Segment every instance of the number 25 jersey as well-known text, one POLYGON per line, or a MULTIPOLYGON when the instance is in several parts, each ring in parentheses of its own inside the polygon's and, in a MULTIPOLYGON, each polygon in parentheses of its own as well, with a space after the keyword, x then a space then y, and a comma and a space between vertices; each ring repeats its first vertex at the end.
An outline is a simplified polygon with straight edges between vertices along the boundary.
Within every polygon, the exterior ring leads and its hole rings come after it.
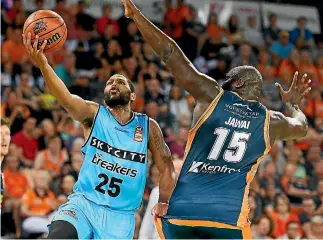
POLYGON ((86 142, 81 149, 84 156, 84 161, 79 176, 73 190, 74 194, 83 194, 85 198, 97 204, 107 206, 112 209, 134 211, 140 207, 146 182, 147 165, 148 159, 147 155, 149 128, 149 119, 146 115, 138 113, 134 113, 131 119, 127 124, 123 125, 118 122, 107 108, 100 106, 94 120, 91 131, 86 142))
POLYGON ((221 90, 220 93, 190 131, 185 153, 185 160, 174 191, 170 200, 167 218, 189 220, 203 220, 223 223, 241 227, 248 223, 248 201, 249 185, 255 175, 258 165, 270 149, 268 130, 269 124, 269 112, 260 102, 244 100, 234 93, 221 90))

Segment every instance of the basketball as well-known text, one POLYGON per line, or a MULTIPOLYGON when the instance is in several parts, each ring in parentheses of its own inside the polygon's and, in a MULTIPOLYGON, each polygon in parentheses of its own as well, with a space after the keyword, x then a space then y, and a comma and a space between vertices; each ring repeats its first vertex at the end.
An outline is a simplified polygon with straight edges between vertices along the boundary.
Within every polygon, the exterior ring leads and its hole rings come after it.
POLYGON ((67 35, 67 28, 65 23, 62 17, 56 13, 50 10, 40 10, 31 14, 24 23, 23 32, 26 36, 30 31, 31 35, 31 40, 32 46, 37 34, 39 37, 38 49, 41 46, 44 40, 47 40, 47 45, 44 50, 45 53, 54 52, 59 49, 64 45, 67 35))

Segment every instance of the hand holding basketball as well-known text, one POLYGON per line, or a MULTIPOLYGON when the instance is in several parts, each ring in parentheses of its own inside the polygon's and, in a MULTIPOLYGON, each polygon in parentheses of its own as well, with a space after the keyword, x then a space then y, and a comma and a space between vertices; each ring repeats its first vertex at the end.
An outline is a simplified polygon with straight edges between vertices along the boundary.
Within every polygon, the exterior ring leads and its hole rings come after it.
POLYGON ((40 48, 38 50, 39 38, 37 34, 36 36, 33 45, 31 43, 31 35, 29 32, 27 35, 27 38, 24 33, 23 36, 23 43, 25 46, 32 60, 39 68, 44 65, 47 64, 47 59, 44 54, 43 52, 47 44, 47 40, 44 40, 40 48))

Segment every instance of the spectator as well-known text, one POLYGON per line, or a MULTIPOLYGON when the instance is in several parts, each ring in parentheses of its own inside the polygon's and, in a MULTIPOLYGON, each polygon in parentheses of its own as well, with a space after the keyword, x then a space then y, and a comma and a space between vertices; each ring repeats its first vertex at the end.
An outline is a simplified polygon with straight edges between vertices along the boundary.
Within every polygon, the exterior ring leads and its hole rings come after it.
POLYGON ((288 58, 290 54, 294 47, 294 45, 290 43, 289 42, 289 33, 286 31, 281 31, 279 34, 279 41, 277 40, 273 42, 271 46, 271 50, 272 54, 277 55, 274 57, 279 57, 280 59, 284 59, 288 58))
POLYGON ((85 2, 83 1, 79 1, 78 4, 77 9, 78 7, 78 12, 76 16, 76 20, 78 25, 84 30, 90 32, 94 30, 95 19, 91 16, 86 13, 85 12, 85 2))
MULTIPOLYGON (((154 222, 152 214, 152 210, 154 206, 158 203, 159 193, 159 186, 155 186, 152 190, 149 197, 149 201, 142 222, 139 234, 139 239, 159 239, 159 238, 154 222)), ((173 160, 174 168, 176 174, 176 178, 178 178, 183 162, 182 160, 176 159, 178 160, 173 160)))
POLYGON ((323 237, 323 219, 322 215, 316 215, 311 218, 311 221, 309 230, 306 234, 307 239, 322 239, 323 237))
POLYGON ((113 20, 110 15, 111 13, 112 7, 109 5, 107 5, 103 7, 103 16, 97 19, 96 22, 96 29, 98 33, 98 34, 102 35, 105 34, 107 28, 109 25, 111 29, 108 31, 113 31, 114 34, 118 35, 120 30, 119 31, 119 26, 117 22, 118 21, 113 20))
POLYGON ((159 81, 156 79, 151 79, 147 84, 147 91, 146 91, 144 96, 145 102, 153 101, 157 103, 160 107, 166 107, 166 99, 165 95, 161 93, 161 89, 159 81))
POLYGON ((247 43, 243 43, 245 44, 240 45, 238 56, 233 59, 231 64, 230 69, 242 65, 249 65, 256 66, 257 64, 257 62, 251 50, 251 46, 247 43))
POLYGON ((318 83, 321 87, 323 83, 323 54, 322 54, 320 55, 319 55, 316 61, 316 66, 318 71, 319 79, 319 83, 318 83))
POLYGON ((243 40, 243 36, 242 32, 241 32, 239 27, 238 18, 236 15, 233 15, 229 18, 227 32, 228 32, 230 40, 235 47, 237 47, 241 44, 243 40))
POLYGON ((66 161, 68 160, 68 156, 66 150, 62 148, 62 143, 60 138, 56 135, 55 135, 48 138, 48 144, 46 149, 38 153, 35 160, 34 167, 36 170, 40 169, 44 169, 48 171, 52 177, 58 177, 61 171, 61 168, 66 161))
POLYGON ((301 52, 301 63, 300 68, 301 74, 306 73, 307 73, 313 82, 317 84, 319 80, 318 76, 318 72, 316 66, 314 65, 312 57, 309 51, 305 50, 304 50, 302 51, 301 52))
MULTIPOLYGON (((298 50, 297 49, 293 49, 290 54, 289 58, 288 59, 284 59, 278 67, 277 77, 281 78, 285 75, 284 74, 288 73, 287 78, 288 81, 291 81, 292 77, 295 72, 296 71, 300 69, 300 55, 298 50)), ((285 82, 286 85, 290 85, 290 82, 285 82)))
POLYGON ((21 199, 28 187, 28 180, 24 175, 19 169, 19 162, 18 158, 14 155, 10 155, 6 157, 6 161, 4 173, 4 184, 6 189, 4 199, 4 211, 10 211, 12 212, 15 225, 16 233, 16 238, 20 238, 21 234, 20 219, 20 209, 21 199))
POLYGON ((48 139, 56 134, 56 129, 52 120, 48 119, 44 119, 41 123, 41 129, 42 133, 40 137, 38 138, 38 142, 39 150, 44 150, 48 144, 48 139))
POLYGON ((212 38, 217 36, 220 35, 222 36, 223 34, 223 29, 218 23, 218 18, 216 14, 214 13, 210 13, 208 20, 208 22, 206 28, 207 36, 208 38, 212 38))
POLYGON ((273 222, 270 218, 266 216, 262 216, 257 220, 252 234, 254 239, 273 239, 269 236, 271 236, 273 229, 273 222))
POLYGON ((313 199, 314 199, 315 203, 317 207, 316 212, 319 214, 323 214, 323 179, 322 179, 318 181, 317 188, 317 192, 313 199))
POLYGON ((190 120, 191 118, 191 111, 190 111, 188 102, 184 95, 184 91, 180 88, 177 86, 173 86, 170 93, 169 109, 172 115, 176 116, 176 120, 179 121, 180 117, 183 115, 187 116, 190 120))
POLYGON ((81 154, 74 153, 73 155, 72 153, 72 160, 71 158, 72 165, 72 169, 69 173, 69 175, 73 176, 75 180, 76 181, 77 181, 79 173, 81 169, 83 162, 83 158, 81 154))
POLYGON ((19 132, 14 135, 13 138, 13 143, 17 145, 19 154, 19 157, 22 161, 25 167, 31 167, 34 163, 35 157, 37 153, 38 149, 38 142, 36 137, 35 139, 35 135, 36 119, 32 117, 29 117, 25 122, 23 125, 23 129, 19 132))
POLYGON ((7 99, 7 103, 3 102, 2 101, 1 111, 2 109, 1 115, 8 118, 12 124, 11 127, 11 134, 13 135, 20 131, 21 130, 26 119, 30 116, 30 112, 28 108, 24 105, 20 104, 19 101, 17 94, 15 91, 9 91, 7 99))
POLYGON ((27 59, 27 53, 25 48, 22 42, 22 28, 16 27, 15 27, 12 34, 3 42, 2 47, 2 62, 4 63, 10 60, 11 61, 15 64, 14 66, 17 71, 17 68, 20 69, 20 66, 16 64, 21 64, 25 62, 27 59))
POLYGON ((65 177, 64 175, 61 185, 61 190, 60 194, 62 194, 66 196, 67 197, 71 194, 73 193, 73 187, 75 183, 75 178, 71 175, 66 175, 65 177))
POLYGON ((257 24, 257 20, 256 16, 249 16, 248 19, 248 25, 244 31, 243 33, 244 41, 248 42, 253 48, 257 53, 258 51, 258 50, 264 46, 264 41, 263 36, 260 30, 258 29, 257 24))
POLYGON ((47 226, 50 222, 49 215, 52 211, 56 209, 56 200, 53 192, 48 189, 49 177, 46 171, 40 171, 34 175, 35 187, 36 188, 27 190, 22 199, 22 206, 21 211, 22 215, 25 219, 23 220, 22 227, 24 231, 30 234, 39 234, 48 233, 48 230, 47 226))
POLYGON ((219 33, 215 35, 210 35, 212 36, 208 37, 201 50, 201 56, 203 56, 206 60, 217 59, 218 59, 220 54, 225 51, 225 50, 228 46, 228 45, 222 42, 223 34, 223 33, 221 30, 219 33))
POLYGON ((309 49, 313 44, 313 35, 311 31, 306 27, 307 22, 307 18, 305 17, 299 17, 297 20, 297 27, 292 30, 290 34, 290 40, 293 44, 297 46, 298 49, 309 49))
POLYGON ((169 143, 169 147, 171 152, 173 155, 177 155, 178 157, 183 158, 184 156, 185 148, 188 136, 188 130, 185 128, 181 128, 180 127, 179 132, 174 139, 168 139, 169 143))
POLYGON ((277 25, 277 15, 274 13, 272 13, 268 15, 268 19, 269 25, 266 29, 265 27, 264 34, 265 40, 267 45, 270 46, 273 42, 278 40, 279 38, 279 34, 281 30, 277 25))
POLYGON ((275 208, 274 212, 271 213, 271 217, 274 223, 273 237, 278 237, 283 235, 287 233, 287 226, 288 222, 293 221, 299 222, 299 219, 297 215, 291 212, 290 205, 290 203, 286 195, 280 195, 276 197, 275 202, 274 204, 275 208))
POLYGON ((166 133, 168 129, 174 130, 172 129, 176 128, 176 125, 174 125, 175 120, 173 115, 172 114, 167 112, 161 111, 161 109, 155 101, 151 101, 145 104, 145 113, 151 118, 156 120, 161 128, 163 133, 167 136, 166 133))
POLYGON ((281 101, 281 97, 279 92, 275 86, 276 81, 282 85, 285 85, 279 80, 274 78, 273 74, 272 76, 273 71, 271 66, 268 65, 264 67, 263 74, 263 87, 262 92, 263 90, 263 95, 266 99, 266 106, 270 109, 278 111, 281 111, 283 106, 281 101))
POLYGON ((311 93, 311 94, 310 98, 309 96, 306 102, 306 107, 305 112, 306 116, 310 118, 310 120, 312 120, 318 117, 323 118, 323 102, 322 95, 319 89, 316 89, 314 88, 311 93))
POLYGON ((319 160, 321 161, 314 162, 313 166, 315 166, 314 175, 311 179, 310 183, 311 189, 315 190, 316 188, 317 190, 318 182, 321 180, 323 180, 323 159, 319 160))
POLYGON ((304 198, 302 202, 302 211, 300 215, 299 213, 300 224, 301 222, 302 227, 306 233, 309 229, 310 223, 310 219, 313 217, 316 207, 314 200, 311 198, 304 198))
POLYGON ((287 233, 284 235, 279 237, 279 239, 293 239, 297 240, 301 239, 301 233, 300 235, 301 228, 300 223, 296 221, 291 221, 287 223, 287 233))
POLYGON ((66 51, 64 55, 64 58, 63 63, 56 66, 55 71, 58 77, 63 80, 64 83, 68 86, 70 86, 73 82, 73 80, 76 76, 76 70, 75 65, 76 61, 75 56, 72 52, 66 51))
POLYGON ((69 91, 73 94, 77 95, 84 99, 89 100, 94 96, 94 94, 92 90, 89 86, 89 78, 84 74, 83 76, 83 74, 79 76, 75 83, 75 84, 70 87, 69 86, 69 91))

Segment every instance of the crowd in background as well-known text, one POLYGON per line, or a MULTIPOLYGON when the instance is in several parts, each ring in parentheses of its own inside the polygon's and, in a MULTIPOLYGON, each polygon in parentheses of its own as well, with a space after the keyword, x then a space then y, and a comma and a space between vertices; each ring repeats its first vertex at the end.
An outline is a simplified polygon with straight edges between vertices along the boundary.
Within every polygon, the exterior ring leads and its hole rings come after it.
MULTIPOLYGON (((292 31, 283 31, 276 23, 275 13, 268 16, 270 25, 259 30, 256 23, 261 20, 259 16, 249 15, 248 26, 243 29, 239 26, 239 18, 233 14, 225 25, 219 25, 217 15, 211 12, 205 26, 198 21, 196 10, 182 1, 173 2, 165 0, 165 9, 164 21, 158 26, 175 40, 198 70, 211 76, 221 84, 227 71, 234 67, 245 64, 255 66, 263 75, 263 90, 261 102, 271 109, 284 112, 284 107, 274 83, 279 82, 286 88, 290 85, 294 72, 307 73, 312 80, 312 91, 300 106, 308 118, 310 126, 306 137, 293 141, 276 141, 270 153, 259 166, 257 176, 252 182, 249 196, 250 218, 254 238, 265 239, 275 238, 284 239, 323 239, 323 92, 323 40, 315 37, 307 27, 307 18, 299 17, 292 31)), ((82 125, 70 118, 47 89, 39 69, 33 66, 22 43, 22 26, 30 13, 25 11, 21 0, 13 0, 13 6, 2 6, 1 23, 1 117, 7 117, 11 122, 12 141, 9 154, 2 165, 4 176, 5 192, 1 215, 1 235, 28 238, 46 236, 47 226, 58 207, 66 202, 80 171, 83 159, 80 149, 84 142, 82 125)), ((68 37, 64 48, 46 56, 58 76, 64 81, 70 92, 88 100, 103 104, 103 91, 106 82, 113 73, 125 74, 134 83, 137 97, 132 106, 133 111, 145 113, 158 122, 178 168, 182 163, 195 100, 180 87, 176 86, 176 82, 149 45, 144 40, 134 23, 123 16, 118 19, 111 19, 112 6, 102 6, 102 17, 96 19, 84 12, 87 5, 81 1, 73 6, 68 6, 64 0, 56 0, 57 4, 53 10, 62 16, 68 27, 68 37)), ((135 238, 158 238, 150 214, 151 208, 158 198, 159 173, 156 167, 150 163, 143 204, 136 214, 135 238)), ((43 9, 43 0, 33 0, 37 9, 43 9)))

